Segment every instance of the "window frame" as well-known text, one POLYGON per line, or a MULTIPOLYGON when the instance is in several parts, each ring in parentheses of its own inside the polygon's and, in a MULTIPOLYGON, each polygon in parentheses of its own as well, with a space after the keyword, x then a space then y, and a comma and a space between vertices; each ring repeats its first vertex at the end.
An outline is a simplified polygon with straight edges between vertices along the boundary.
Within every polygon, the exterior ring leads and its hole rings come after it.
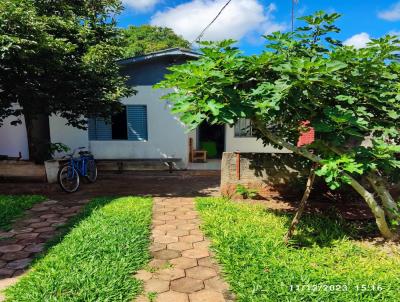
POLYGON ((233 127, 234 134, 234 138, 253 138, 257 137, 253 134, 253 126, 250 120, 251 119, 244 118, 240 118, 235 124, 233 127), (237 129, 238 125, 242 120, 242 122, 244 121, 249 124, 244 128, 240 129, 239 130, 239 134, 237 134, 237 129), (244 129, 247 129, 245 128, 249 128, 249 132, 247 133, 243 133, 244 129))

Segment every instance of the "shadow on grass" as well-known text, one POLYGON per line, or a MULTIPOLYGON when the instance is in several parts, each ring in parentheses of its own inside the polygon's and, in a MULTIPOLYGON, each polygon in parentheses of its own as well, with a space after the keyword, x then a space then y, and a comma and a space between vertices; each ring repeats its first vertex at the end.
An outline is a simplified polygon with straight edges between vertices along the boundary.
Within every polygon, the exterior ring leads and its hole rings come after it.
POLYGON ((111 196, 106 197, 100 197, 92 199, 87 203, 79 213, 71 218, 66 224, 57 228, 58 234, 54 237, 47 241, 45 244, 44 250, 39 254, 37 256, 30 266, 32 266, 38 261, 46 256, 50 249, 63 241, 63 240, 70 232, 73 229, 80 224, 80 222, 91 216, 94 211, 101 208, 114 200, 119 197, 111 196))
MULTIPOLYGON (((357 229, 356 224, 345 220, 341 217, 333 209, 330 211, 324 211, 324 213, 305 213, 301 218, 295 233, 290 242, 290 246, 293 248, 304 248, 316 246, 321 247, 333 247, 337 241, 357 238, 360 230, 357 229)), ((267 210, 278 216, 286 218, 285 228, 288 229, 295 214, 279 210, 267 210)))

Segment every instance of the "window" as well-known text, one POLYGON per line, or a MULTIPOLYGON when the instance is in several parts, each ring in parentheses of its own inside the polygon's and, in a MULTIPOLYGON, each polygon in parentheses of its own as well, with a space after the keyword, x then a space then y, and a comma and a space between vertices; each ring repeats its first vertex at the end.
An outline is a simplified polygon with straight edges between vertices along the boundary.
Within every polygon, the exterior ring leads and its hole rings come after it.
POLYGON ((242 118, 237 121, 234 127, 234 136, 237 137, 254 137, 251 122, 249 119, 246 119, 242 118))
POLYGON ((147 107, 144 105, 128 105, 123 108, 123 110, 111 117, 111 123, 102 118, 89 118, 88 124, 89 140, 101 140, 105 141, 110 140, 119 140, 142 141, 148 141, 147 118, 147 107))

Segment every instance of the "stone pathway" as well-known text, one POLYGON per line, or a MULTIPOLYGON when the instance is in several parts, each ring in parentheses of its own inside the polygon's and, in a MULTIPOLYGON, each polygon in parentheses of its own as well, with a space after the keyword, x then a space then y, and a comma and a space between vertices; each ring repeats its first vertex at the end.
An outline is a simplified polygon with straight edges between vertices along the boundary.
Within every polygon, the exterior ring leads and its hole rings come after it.
POLYGON ((151 252, 154 259, 149 264, 148 268, 137 273, 136 278, 144 281, 145 293, 135 301, 140 302, 147 302, 151 301, 164 302, 218 302, 233 301, 234 297, 230 292, 227 284, 219 275, 219 267, 210 255, 209 246, 210 242, 204 237, 199 227, 200 221, 194 207, 194 202, 192 198, 155 198, 153 212, 153 223, 151 252))
POLYGON ((26 215, 15 223, 12 230, 7 232, 0 232, 0 285, 8 282, 7 280, 1 281, 2 279, 14 277, 21 275, 29 265, 35 256, 43 250, 45 242, 57 235, 57 227, 64 225, 71 217, 76 215, 77 213, 88 200, 72 201, 61 201, 50 200, 37 204, 25 213, 26 215))

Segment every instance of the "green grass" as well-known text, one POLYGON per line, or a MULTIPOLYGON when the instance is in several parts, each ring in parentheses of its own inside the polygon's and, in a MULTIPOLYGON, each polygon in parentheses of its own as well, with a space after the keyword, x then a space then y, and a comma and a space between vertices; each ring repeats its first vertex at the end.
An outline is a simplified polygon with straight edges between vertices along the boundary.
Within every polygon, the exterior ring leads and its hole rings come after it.
POLYGON ((60 243, 52 247, 44 257, 35 263, 30 273, 21 279, 18 284, 6 290, 7 301, 29 302, 66 301, 116 301, 120 302, 130 301, 142 291, 141 282, 132 276, 136 271, 146 265, 149 259, 149 242, 152 206, 152 198, 126 197, 116 199, 108 198, 98 198, 91 201, 85 208, 81 216, 87 218, 73 223, 73 227, 60 243))
POLYGON ((36 195, 23 195, 19 196, 15 195, 0 195, 0 230, 9 230, 13 221, 14 220, 22 215, 24 211, 30 208, 35 204, 46 200, 46 198, 42 196, 36 195))
POLYGON ((338 301, 343 302, 364 301, 382 301, 391 302, 400 301, 400 256, 395 254, 390 256, 377 248, 364 246, 349 239, 347 229, 340 220, 313 215, 305 216, 299 226, 299 231, 289 248, 282 242, 291 217, 275 213, 258 206, 234 203, 224 199, 208 198, 197 198, 197 207, 203 222, 203 230, 212 240, 212 247, 220 264, 225 278, 240 301, 338 301))

